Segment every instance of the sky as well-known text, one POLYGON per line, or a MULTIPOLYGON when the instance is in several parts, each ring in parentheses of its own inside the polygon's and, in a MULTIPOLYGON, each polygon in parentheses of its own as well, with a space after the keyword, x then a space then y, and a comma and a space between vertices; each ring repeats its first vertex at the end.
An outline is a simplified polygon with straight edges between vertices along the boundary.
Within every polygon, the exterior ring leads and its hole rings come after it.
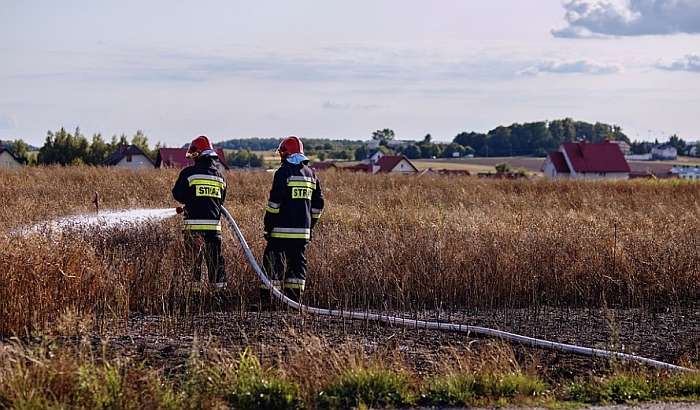
POLYGON ((258 0, 252 1, 104 0, 0 0, 0 139, 42 146, 49 131, 80 129, 90 142, 98 132, 108 142, 114 134, 132 136, 140 129, 148 138, 149 145, 182 146, 198 135, 208 135, 213 142, 250 137, 269 138, 289 137, 369 140, 375 131, 390 128, 399 140, 421 140, 429 133, 433 141, 450 141, 461 132, 486 132, 499 126, 567 118, 618 125, 632 141, 664 141, 674 134, 687 141, 700 140, 700 0, 258 0))

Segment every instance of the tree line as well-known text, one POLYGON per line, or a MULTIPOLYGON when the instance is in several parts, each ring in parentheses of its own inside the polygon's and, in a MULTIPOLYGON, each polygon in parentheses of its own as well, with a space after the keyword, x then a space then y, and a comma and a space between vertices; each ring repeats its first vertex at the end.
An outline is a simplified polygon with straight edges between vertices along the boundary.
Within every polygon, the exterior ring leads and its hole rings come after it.
MULTIPOLYGON (((78 126, 73 134, 62 128, 57 132, 48 131, 45 140, 44 145, 39 148, 36 157, 30 157, 31 147, 21 139, 3 144, 18 157, 27 158, 30 165, 98 165, 119 150, 120 146, 131 145, 138 147, 142 152, 155 162, 159 149, 166 147, 158 141, 152 150, 149 146, 148 138, 140 129, 130 138, 123 133, 118 137, 114 134, 108 143, 100 133, 94 134, 91 142, 82 134, 78 126)), ((263 156, 254 154, 248 149, 243 149, 233 152, 226 152, 226 158, 228 166, 241 167, 260 167, 264 166, 263 156)))
MULTIPOLYGON (((409 159, 430 158, 451 158, 457 156, 473 155, 479 157, 531 156, 544 157, 548 152, 557 150, 561 143, 582 140, 597 142, 605 140, 623 141, 631 145, 631 153, 642 154, 649 153, 653 144, 648 142, 630 141, 619 126, 597 122, 591 123, 566 119, 499 126, 485 133, 475 132, 462 132, 455 136, 451 142, 434 142, 430 133, 417 141, 397 141, 394 130, 386 128, 373 132, 370 139, 385 153, 406 155, 409 159)), ((94 134, 90 142, 77 127, 73 135, 62 128, 58 132, 48 132, 43 146, 39 148, 36 158, 31 161, 36 164, 59 164, 63 165, 86 164, 96 165, 105 160, 123 144, 135 145, 154 160, 159 149, 165 147, 159 142, 150 150, 147 136, 140 130, 129 139, 125 134, 113 135, 109 143, 99 134, 94 134)), ((244 138, 227 140, 215 143, 216 147, 225 149, 228 165, 235 167, 265 167, 263 156, 254 152, 275 151, 283 137, 267 138, 244 138)), ((313 156, 321 161, 330 160, 360 161, 366 158, 370 150, 367 142, 360 140, 335 140, 328 138, 310 139, 302 138, 307 156, 313 156)), ((15 155, 26 158, 30 147, 20 139, 4 145, 13 148, 15 155)), ((672 135, 667 143, 682 152, 687 144, 676 135, 672 135)))
MULTIPOLYGON (((605 140, 623 141, 630 144, 632 153, 639 154, 648 153, 651 148, 648 142, 631 142, 619 126, 599 122, 591 123, 566 118, 559 120, 534 122, 497 127, 485 133, 473 132, 463 132, 455 136, 451 142, 435 142, 430 134, 425 135, 421 141, 397 141, 395 133, 390 127, 372 132, 371 139, 379 144, 377 148, 388 154, 402 154, 410 159, 447 158, 458 156, 473 155, 479 157, 495 157, 524 156, 545 157, 548 152, 557 150, 562 143, 584 139, 590 142, 601 142, 605 140)), ((303 139, 306 155, 316 156, 321 161, 328 159, 359 161, 366 158, 370 149, 364 140, 303 139)), ((261 151, 276 149, 282 138, 224 140, 219 146, 235 149, 251 149, 261 151)), ((680 153, 686 144, 683 140, 674 135, 669 143, 677 147, 680 153)))

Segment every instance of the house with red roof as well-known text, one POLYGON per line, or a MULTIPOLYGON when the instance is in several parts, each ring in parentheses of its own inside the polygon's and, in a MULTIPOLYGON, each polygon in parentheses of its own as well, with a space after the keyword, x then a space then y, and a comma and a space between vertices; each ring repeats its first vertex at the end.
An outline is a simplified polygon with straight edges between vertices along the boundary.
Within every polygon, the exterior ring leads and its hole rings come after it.
POLYGON ((558 178, 621 179, 627 179, 631 170, 618 144, 612 143, 608 140, 598 143, 587 142, 583 140, 576 142, 566 142, 561 144, 559 150, 549 153, 541 169, 545 177, 558 178))
POLYGON ((471 176, 471 172, 467 170, 445 169, 434 169, 429 167, 420 172, 420 176, 441 176, 456 177, 467 176, 467 177, 471 176))
POLYGON ((310 162, 308 166, 315 171, 334 172, 338 169, 334 162, 310 162))
MULTIPOLYGON (((194 164, 194 160, 186 157, 187 148, 159 148, 156 158, 155 168, 172 168, 181 169, 194 164)), ((214 148, 219 158, 218 167, 220 171, 228 170, 229 166, 227 165, 225 155, 223 149, 219 148, 214 148)))
POLYGON ((372 165, 363 163, 353 165, 341 167, 343 171, 356 172, 370 172, 371 170, 371 166, 372 165))
POLYGON ((417 169, 405 155, 382 155, 372 166, 372 174, 383 173, 395 173, 412 174, 419 173, 417 169))

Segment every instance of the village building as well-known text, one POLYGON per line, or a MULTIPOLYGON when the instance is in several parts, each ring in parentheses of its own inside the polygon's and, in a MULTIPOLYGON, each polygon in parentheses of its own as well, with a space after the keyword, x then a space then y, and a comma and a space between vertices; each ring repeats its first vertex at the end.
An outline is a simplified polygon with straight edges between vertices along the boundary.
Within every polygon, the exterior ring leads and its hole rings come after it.
MULTIPOLYGON (((160 148, 157 154, 155 164, 155 168, 170 168, 181 169, 194 164, 194 160, 186 157, 187 152, 187 148, 160 148)), ((222 172, 229 169, 223 149, 219 148, 214 148, 218 156, 217 168, 222 172)))
POLYGON ((338 168, 335 164, 334 162, 310 162, 308 166, 315 171, 330 172, 334 172, 338 170, 338 168))
POLYGON ((113 166, 127 168, 153 168, 154 164, 153 160, 138 147, 134 145, 121 144, 118 150, 107 158, 99 163, 98 165, 107 166, 113 166))
POLYGON ((649 171, 640 170, 638 171, 633 171, 629 173, 629 179, 651 179, 655 180, 664 179, 675 179, 679 178, 679 175, 670 171, 655 171, 647 170, 649 171))
POLYGON ((383 173, 395 173, 412 174, 419 173, 417 169, 405 155, 383 155, 377 162, 372 165, 372 174, 383 173))
POLYGON ((621 140, 619 141, 614 140, 616 141, 610 141, 610 142, 618 145, 622 154, 626 156, 630 154, 631 152, 631 145, 626 142, 621 140))
POLYGON ((424 170, 420 172, 420 176, 449 176, 447 177, 471 176, 471 172, 467 170, 447 169, 434 169, 429 167, 424 170))
POLYGON ((576 142, 566 142, 561 144, 559 150, 550 152, 545 160, 541 169, 545 177, 556 178, 616 179, 627 179, 631 170, 618 145, 606 140, 600 143, 593 143, 583 140, 576 142))
POLYGON ((383 151, 377 148, 378 149, 373 149, 368 152, 365 159, 362 160, 362 163, 366 164, 370 164, 372 165, 376 163, 381 157, 385 155, 383 151))
POLYGON ((0 167, 11 168, 18 168, 24 165, 27 165, 28 161, 26 157, 18 157, 11 151, 7 148, 3 146, 2 141, 0 141, 0 167))
POLYGON ((697 165, 676 165, 671 168, 669 172, 677 176, 677 178, 682 179, 696 180, 700 179, 700 167, 697 165))
POLYGON ((699 156, 698 149, 698 142, 696 141, 691 141, 687 143, 686 147, 683 152, 685 156, 697 157, 699 156))
POLYGON ((651 156, 652 160, 676 160, 678 155, 677 154, 677 149, 669 144, 664 144, 657 147, 652 148, 651 152, 651 156))

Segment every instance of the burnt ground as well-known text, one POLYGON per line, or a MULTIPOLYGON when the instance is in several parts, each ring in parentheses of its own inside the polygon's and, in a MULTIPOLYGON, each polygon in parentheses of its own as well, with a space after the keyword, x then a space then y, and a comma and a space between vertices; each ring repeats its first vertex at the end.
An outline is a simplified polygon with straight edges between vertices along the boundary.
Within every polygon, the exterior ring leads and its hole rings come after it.
MULTIPOLYGON (((215 346, 229 350, 235 354, 250 346, 261 358, 282 357, 290 351, 308 348, 309 343, 330 348, 349 349, 366 354, 397 354, 410 369, 423 374, 432 374, 441 371, 440 367, 456 357, 488 350, 497 338, 471 333, 429 329, 357 319, 348 319, 318 315, 289 310, 254 312, 218 308, 208 312, 175 318, 133 313, 121 323, 109 325, 120 330, 97 334, 89 334, 80 338, 63 338, 63 342, 70 344, 90 343, 97 347, 105 343, 112 354, 130 357, 174 376, 183 371, 185 363, 195 350, 215 346)), ((639 310, 596 310, 568 309, 438 312, 423 312, 419 316, 408 314, 405 318, 491 328, 559 343, 616 351, 674 364, 697 367, 700 349, 700 309, 686 308, 655 312, 639 310)), ((514 359, 525 369, 534 369, 547 380, 557 382, 591 374, 602 374, 609 370, 609 360, 506 342, 514 348, 514 359)))

